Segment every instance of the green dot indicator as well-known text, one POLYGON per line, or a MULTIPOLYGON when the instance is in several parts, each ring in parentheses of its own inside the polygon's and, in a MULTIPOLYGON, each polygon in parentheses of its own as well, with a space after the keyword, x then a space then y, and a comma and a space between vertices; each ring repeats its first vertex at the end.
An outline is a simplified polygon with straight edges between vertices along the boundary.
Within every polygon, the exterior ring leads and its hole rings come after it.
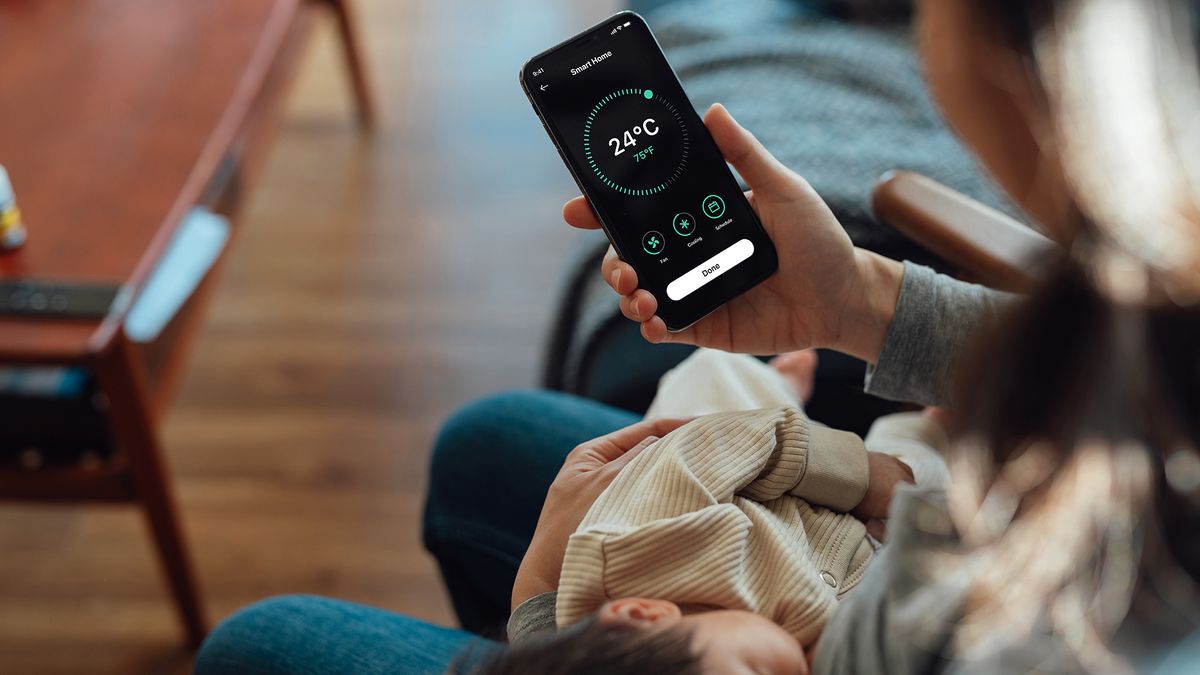
POLYGON ((643 92, 644 97, 649 100, 653 98, 654 95, 652 91, 653 90, 647 89, 643 92))

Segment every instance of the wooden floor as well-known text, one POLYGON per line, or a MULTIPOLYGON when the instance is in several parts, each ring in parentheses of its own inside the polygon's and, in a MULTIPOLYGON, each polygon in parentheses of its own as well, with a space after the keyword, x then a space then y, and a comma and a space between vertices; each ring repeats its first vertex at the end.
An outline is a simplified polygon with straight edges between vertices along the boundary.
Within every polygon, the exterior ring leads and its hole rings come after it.
MULTIPOLYGON (((613 3, 566 3, 554 0, 359 0, 359 14, 381 107, 381 128, 372 138, 357 135, 331 23, 320 23, 265 172, 253 191, 208 324, 200 338, 182 392, 166 422, 165 439, 181 496, 184 521, 214 621, 255 599, 282 593, 317 593, 369 603, 440 622, 452 621, 432 563, 419 545, 419 521, 429 449, 439 421, 459 404, 488 392, 535 385, 543 339, 565 262, 580 238, 559 223, 558 209, 574 188, 516 84, 518 69, 527 57, 614 9, 613 3)), ((35 507, 0 504, 0 673, 186 673, 191 668, 140 517, 129 507, 35 507)))

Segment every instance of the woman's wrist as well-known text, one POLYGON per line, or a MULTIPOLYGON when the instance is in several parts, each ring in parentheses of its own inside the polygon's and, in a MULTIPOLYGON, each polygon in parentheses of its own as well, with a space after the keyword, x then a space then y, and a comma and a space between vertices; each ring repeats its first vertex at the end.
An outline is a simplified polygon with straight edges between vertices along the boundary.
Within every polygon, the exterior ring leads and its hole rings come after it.
MULTIPOLYGON (((557 586, 554 580, 548 579, 542 570, 537 569, 536 561, 530 559, 530 553, 527 553, 520 566, 514 582, 513 590, 511 596, 511 611, 515 609, 529 599, 543 593, 556 590, 557 586)), ((533 555, 537 555, 535 551, 533 555)))
POLYGON ((558 577, 561 572, 563 547, 555 544, 546 537, 546 528, 544 516, 539 522, 528 548, 519 566, 514 582, 511 598, 511 609, 515 610, 518 606, 530 598, 545 592, 557 590, 558 577))
POLYGON ((843 310, 834 339, 828 347, 874 364, 880 355, 894 316, 905 269, 902 263, 863 249, 856 248, 854 257, 855 273, 855 285, 843 310))

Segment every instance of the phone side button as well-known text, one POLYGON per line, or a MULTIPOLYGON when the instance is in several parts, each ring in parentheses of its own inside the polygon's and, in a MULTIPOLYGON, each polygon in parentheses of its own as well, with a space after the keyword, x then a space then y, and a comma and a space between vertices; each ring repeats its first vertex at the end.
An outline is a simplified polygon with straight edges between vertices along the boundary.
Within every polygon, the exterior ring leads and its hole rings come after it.
POLYGON ((679 301, 752 256, 754 252, 754 245, 749 239, 742 239, 699 265, 670 283, 667 287, 667 297, 674 301, 679 301))

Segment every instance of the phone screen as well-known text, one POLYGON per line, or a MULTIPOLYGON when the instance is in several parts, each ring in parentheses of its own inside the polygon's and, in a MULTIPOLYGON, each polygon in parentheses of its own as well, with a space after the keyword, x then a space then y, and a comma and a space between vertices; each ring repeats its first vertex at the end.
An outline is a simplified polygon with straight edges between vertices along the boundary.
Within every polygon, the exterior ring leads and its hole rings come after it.
POLYGON ((530 60, 522 70, 522 83, 547 130, 600 220, 618 254, 638 272, 640 287, 649 290, 659 302, 659 313, 671 330, 680 330, 770 276, 777 267, 776 251, 645 22, 634 13, 624 12, 530 60))

